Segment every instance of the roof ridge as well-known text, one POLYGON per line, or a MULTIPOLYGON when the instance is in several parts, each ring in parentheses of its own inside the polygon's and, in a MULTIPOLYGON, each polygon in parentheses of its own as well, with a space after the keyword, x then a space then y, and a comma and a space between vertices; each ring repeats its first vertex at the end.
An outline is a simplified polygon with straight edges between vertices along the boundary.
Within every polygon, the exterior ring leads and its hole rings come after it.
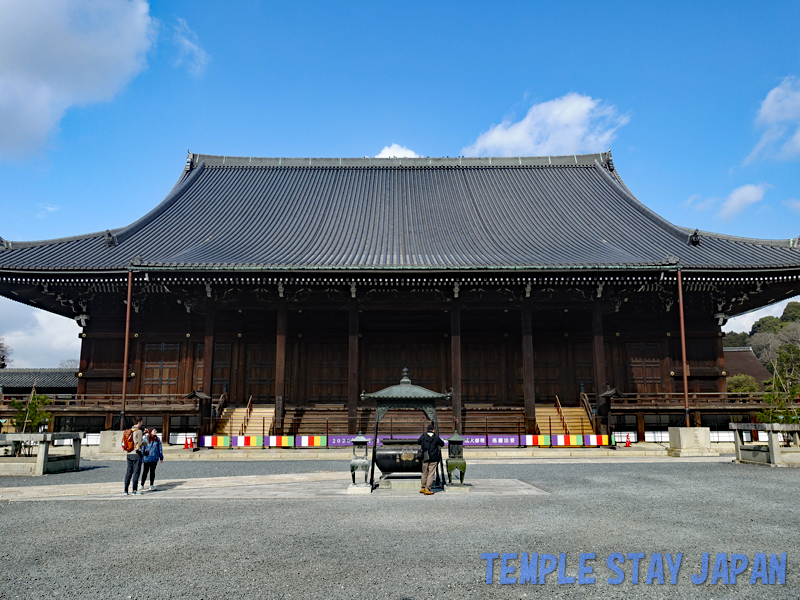
POLYGON ((596 170, 619 192, 622 197, 630 203, 632 207, 648 218, 656 225, 669 234, 673 235, 678 239, 685 241, 680 227, 672 223, 648 207, 642 202, 619 180, 610 173, 601 164, 595 163, 596 170))
POLYGON ((741 236, 736 236, 725 234, 678 226, 678 228, 684 231, 689 235, 697 231, 698 235, 713 238, 764 246, 781 247, 791 248, 800 250, 800 236, 796 238, 782 239, 771 239, 749 238, 741 236))
POLYGON ((544 167, 593 166, 597 160, 605 167, 611 160, 610 152, 603 153, 575 154, 551 156, 485 157, 397 157, 391 158, 359 157, 246 157, 198 154, 190 154, 188 166, 193 168, 203 163, 207 167, 327 167, 333 168, 346 167, 455 167, 528 167, 535 166, 544 167))
POLYGON ((0 369, 0 374, 4 373, 25 372, 41 372, 45 371, 50 372, 58 372, 73 373, 78 370, 75 368, 58 367, 52 368, 15 368, 7 367, 1 370, 0 369))

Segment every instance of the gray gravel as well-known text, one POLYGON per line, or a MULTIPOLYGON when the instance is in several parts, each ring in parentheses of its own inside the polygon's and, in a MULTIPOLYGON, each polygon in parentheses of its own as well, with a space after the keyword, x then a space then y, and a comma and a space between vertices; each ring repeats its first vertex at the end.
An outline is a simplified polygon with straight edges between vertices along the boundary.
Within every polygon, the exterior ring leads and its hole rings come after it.
MULTIPOLYGON (((358 496, 320 500, 161 500, 4 502, 0 504, 0 598, 48 598, 61 595, 84 598, 507 598, 610 598, 799 599, 800 571, 795 566, 794 544, 800 527, 796 496, 800 470, 759 468, 720 463, 630 463, 558 464, 472 465, 467 477, 517 478, 550 493, 543 496, 516 497, 453 495, 384 498, 358 496), (499 585, 499 563, 495 570, 495 583, 487 586, 481 552, 568 553, 567 575, 576 575, 578 554, 595 551, 595 585, 557 585, 557 573, 549 574, 546 585, 499 585), (737 585, 692 585, 689 575, 697 571, 702 552, 745 553, 751 560, 757 552, 788 552, 787 580, 784 586, 749 585, 749 568, 737 585), (612 552, 683 552, 678 585, 644 585, 648 562, 640 566, 640 584, 630 584, 630 561, 625 562, 626 582, 615 587, 606 583, 605 557, 612 552), (154 539, 146 546, 140 541, 145 534, 154 539)), ((345 469, 347 461, 217 462, 174 461, 158 467, 163 478, 261 474, 345 469)), ((121 480, 124 463, 90 463, 94 469, 57 477, 55 483, 121 480)), ((25 481, 42 484, 48 477, 25 481)))

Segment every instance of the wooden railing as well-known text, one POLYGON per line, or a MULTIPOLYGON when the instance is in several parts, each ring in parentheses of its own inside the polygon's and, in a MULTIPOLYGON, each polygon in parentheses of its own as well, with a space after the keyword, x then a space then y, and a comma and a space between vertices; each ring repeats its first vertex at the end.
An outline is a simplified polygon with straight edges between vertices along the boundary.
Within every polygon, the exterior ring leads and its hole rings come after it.
MULTIPOLYGON (((737 392, 689 392, 689 406, 699 408, 714 405, 720 407, 727 405, 761 405, 764 401, 764 392, 743 393, 737 392)), ((639 406, 653 405, 666 408, 679 408, 684 406, 684 393, 628 393, 621 397, 610 398, 611 409, 622 407, 626 405, 639 406)))
MULTIPOLYGON (((94 395, 77 394, 71 395, 56 394, 58 395, 48 395, 50 402, 47 410, 92 407, 107 409, 122 409, 122 396, 114 394, 94 395)), ((195 398, 187 398, 183 395, 151 394, 143 395, 127 395, 126 402, 126 408, 138 409, 144 409, 152 407, 182 407, 199 409, 199 401, 195 398)), ((29 395, 3 395, 0 399, 0 410, 6 409, 11 410, 9 404, 13 400, 27 401, 29 395)))
POLYGON ((250 396, 246 409, 242 424, 240 428, 240 432, 239 435, 244 435, 245 431, 246 432, 249 421, 250 416, 252 412, 252 403, 254 397, 250 396))
POLYGON ((565 419, 560 401, 556 394, 555 399, 557 412, 559 416, 562 426, 564 430, 565 434, 569 435, 570 432, 565 419))
MULTIPOLYGON (((284 417, 282 435, 328 435, 345 434, 349 431, 372 435, 374 431, 374 415, 371 411, 359 412, 359 416, 350 419, 345 410, 340 414, 324 414, 308 412, 294 416, 289 414, 284 417)), ((535 432, 535 419, 526 420, 523 414, 495 415, 466 414, 461 420, 462 435, 488 435, 502 433, 516 433, 523 434, 535 432)), ((389 414, 379 423, 379 434, 393 436, 422 435, 429 421, 420 411, 407 411, 411 414, 389 414)), ((443 414, 436 412, 442 437, 448 437, 452 432, 452 416, 448 413, 443 414)))
POLYGON ((580 401, 581 405, 585 410, 590 423, 594 423, 594 414, 590 402, 586 393, 582 392, 580 394, 580 401))
POLYGON ((211 430, 212 432, 216 431, 217 426, 228 400, 228 397, 226 393, 222 393, 218 401, 215 405, 212 400, 212 409, 211 430))

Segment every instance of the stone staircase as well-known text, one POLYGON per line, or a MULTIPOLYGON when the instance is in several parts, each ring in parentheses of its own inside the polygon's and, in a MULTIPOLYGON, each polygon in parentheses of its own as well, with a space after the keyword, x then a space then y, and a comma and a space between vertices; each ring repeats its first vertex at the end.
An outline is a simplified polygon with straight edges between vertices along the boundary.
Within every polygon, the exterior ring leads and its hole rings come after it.
MULTIPOLYGON (((536 420, 541 434, 546 435, 550 434, 555 435, 562 435, 567 433, 564 429, 562 422, 555 405, 548 405, 536 404, 536 420)), ((562 407, 565 421, 570 435, 586 435, 594 433, 591 422, 587 415, 585 410, 581 407, 562 407)))
MULTIPOLYGON (((274 406, 253 405, 249 420, 244 435, 254 436, 261 435, 263 431, 268 436, 273 423, 274 415, 274 406)), ((225 408, 217 424, 215 435, 239 435, 248 409, 244 407, 233 406, 225 408)))

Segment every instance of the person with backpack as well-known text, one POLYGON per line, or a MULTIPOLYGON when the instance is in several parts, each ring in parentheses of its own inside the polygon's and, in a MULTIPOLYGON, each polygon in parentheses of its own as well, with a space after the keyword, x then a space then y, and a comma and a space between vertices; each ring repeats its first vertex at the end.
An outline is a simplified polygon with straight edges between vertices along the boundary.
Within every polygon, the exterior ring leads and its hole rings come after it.
POLYGON ((432 495, 431 486, 435 476, 437 467, 441 459, 441 453, 440 448, 445 445, 443 440, 436 434, 434 425, 432 423, 428 425, 426 433, 421 436, 417 441, 421 446, 423 454, 422 462, 421 488, 420 493, 427 495, 432 495))
POLYGON ((162 442, 157 435, 157 430, 154 428, 149 431, 149 435, 146 439, 143 446, 143 469, 141 481, 141 489, 139 493, 143 495, 146 478, 149 472, 150 486, 150 491, 157 491, 154 485, 155 471, 159 461, 163 462, 162 442))
POLYGON ((138 479, 140 474, 142 462, 142 450, 141 450, 143 438, 142 425, 142 417, 134 417, 134 424, 132 428, 124 431, 121 443, 123 450, 127 452, 127 467, 124 485, 124 494, 129 496, 129 483, 133 480, 133 494, 136 494, 138 487, 138 479))

